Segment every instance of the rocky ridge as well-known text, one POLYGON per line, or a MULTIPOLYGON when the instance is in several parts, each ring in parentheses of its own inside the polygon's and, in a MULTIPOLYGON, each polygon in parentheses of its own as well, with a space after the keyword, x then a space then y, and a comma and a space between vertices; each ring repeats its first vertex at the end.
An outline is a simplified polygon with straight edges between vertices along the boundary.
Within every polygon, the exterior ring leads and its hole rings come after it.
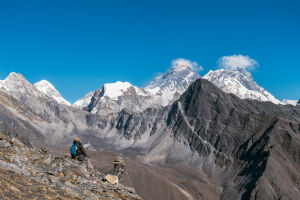
POLYGON ((135 193, 134 189, 126 187, 119 183, 112 184, 107 181, 109 176, 103 174, 98 171, 93 169, 90 162, 81 162, 65 157, 56 156, 43 148, 36 150, 26 146, 16 138, 12 138, 0 132, 0 180, 1 184, 0 189, 0 196, 5 199, 91 199, 102 199, 123 200, 128 199, 137 200, 142 198, 135 193))

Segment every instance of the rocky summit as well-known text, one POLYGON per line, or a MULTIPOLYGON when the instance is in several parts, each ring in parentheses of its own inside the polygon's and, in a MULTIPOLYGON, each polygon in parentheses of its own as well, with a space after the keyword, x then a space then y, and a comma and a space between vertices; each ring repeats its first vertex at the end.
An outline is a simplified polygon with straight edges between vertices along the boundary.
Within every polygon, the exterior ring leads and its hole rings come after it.
POLYGON ((30 148, 26 146, 16 138, 11 138, 0 132, 0 195, 1 199, 26 199, 30 200, 35 199, 83 199, 96 200, 100 199, 123 200, 127 199, 134 200, 138 200, 142 199, 132 188, 126 187, 116 181, 119 177, 111 174, 106 175, 94 169, 89 161, 85 162, 81 162, 70 158, 57 156, 49 152, 44 148, 36 149, 30 148), (117 179, 112 183, 108 177, 117 179))

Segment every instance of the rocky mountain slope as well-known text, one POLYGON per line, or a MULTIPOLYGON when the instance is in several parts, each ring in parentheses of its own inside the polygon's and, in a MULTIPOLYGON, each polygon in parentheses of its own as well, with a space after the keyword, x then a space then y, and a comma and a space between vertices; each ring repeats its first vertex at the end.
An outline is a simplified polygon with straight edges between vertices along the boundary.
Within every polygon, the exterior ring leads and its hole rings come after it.
POLYGON ((298 180, 300 176, 299 171, 300 151, 299 147, 300 137, 300 125, 299 110, 289 110, 284 107, 276 106, 273 104, 241 100, 232 95, 228 95, 219 91, 211 83, 200 80, 194 83, 180 99, 179 101, 172 106, 172 110, 168 117, 168 123, 172 128, 174 136, 180 140, 186 138, 193 151, 198 153, 204 157, 202 169, 213 176, 218 177, 218 173, 223 177, 222 190, 220 194, 220 199, 264 199, 279 198, 296 199, 300 197, 298 180), (289 176, 299 177, 295 179, 290 179, 289 176), (228 179, 224 178, 228 175, 228 179))
POLYGON ((46 80, 42 80, 34 84, 34 85, 38 90, 42 92, 48 96, 53 98, 59 103, 67 105, 71 105, 71 103, 64 99, 62 96, 55 88, 51 83, 46 80))
POLYGON ((280 101, 276 99, 273 95, 268 92, 263 88, 256 83, 250 73, 243 69, 239 68, 231 70, 220 69, 215 71, 209 71, 203 78, 208 80, 215 84, 218 87, 225 92, 234 94, 243 99, 253 99, 261 101, 269 101, 274 103, 277 104, 281 103, 280 101))
POLYGON ((42 93, 29 83, 21 76, 13 74, 11 78, 14 84, 20 90, 0 90, 0 130, 16 137, 26 144, 38 147, 44 143, 55 145, 69 145, 75 135, 81 136, 90 149, 109 149, 123 153, 147 165, 158 166, 165 166, 167 171, 172 169, 170 176, 162 178, 170 178, 167 183, 173 185, 172 189, 179 191, 187 197, 198 199, 269 199, 275 198, 298 199, 299 195, 299 163, 300 107, 278 105, 268 102, 261 102, 253 100, 241 99, 234 95, 225 93, 208 81, 201 79, 196 81, 170 106, 154 108, 150 107, 140 112, 134 112, 129 109, 123 109, 118 113, 111 113, 104 116, 86 112, 76 108, 60 104, 42 93), (181 175, 184 168, 190 168, 189 172, 185 172, 188 179, 176 179, 171 174, 177 173, 181 175), (189 179, 193 184, 189 183, 189 179))
POLYGON ((2 133, 0 133, 0 179, 1 183, 0 190, 0 194, 1 198, 10 199, 96 199, 113 199, 117 200, 128 199, 143 199, 137 195, 133 189, 126 187, 119 183, 115 184, 108 182, 106 176, 93 168, 90 162, 80 162, 69 158, 56 156, 43 149, 36 150, 27 147, 16 138, 10 138, 2 133))
MULTIPOLYGON (((127 148, 138 149, 140 162, 155 164, 165 164, 170 163, 174 166, 181 164, 195 167, 208 177, 218 180, 218 184, 211 182, 219 191, 218 198, 223 199, 266 199, 279 198, 296 199, 300 197, 299 189, 300 127, 300 109, 280 106, 267 102, 244 100, 240 99, 234 95, 224 93, 208 81, 199 79, 189 87, 187 91, 171 107, 162 109, 147 109, 142 113, 135 114, 125 110, 118 115, 116 124, 110 128, 105 127, 103 123, 98 124, 104 131, 101 137, 117 137, 112 143, 120 148, 127 148)), ((205 199, 202 195, 196 194, 189 188, 183 188, 196 199, 205 199)))

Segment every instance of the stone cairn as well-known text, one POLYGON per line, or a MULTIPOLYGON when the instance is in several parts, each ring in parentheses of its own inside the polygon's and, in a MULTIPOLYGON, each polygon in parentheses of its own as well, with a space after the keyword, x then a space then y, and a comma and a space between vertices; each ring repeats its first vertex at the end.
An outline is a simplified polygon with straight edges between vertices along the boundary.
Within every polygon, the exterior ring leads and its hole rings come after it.
POLYGON ((112 162, 114 166, 113 171, 114 169, 114 173, 117 177, 118 176, 119 181, 121 182, 122 180, 123 175, 126 170, 124 160, 121 156, 118 156, 117 159, 112 162))

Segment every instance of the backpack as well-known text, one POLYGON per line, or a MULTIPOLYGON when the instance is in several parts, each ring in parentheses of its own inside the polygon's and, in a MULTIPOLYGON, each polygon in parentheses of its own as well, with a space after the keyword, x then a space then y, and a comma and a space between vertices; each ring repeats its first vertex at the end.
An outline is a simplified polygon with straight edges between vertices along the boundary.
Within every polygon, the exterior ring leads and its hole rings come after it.
POLYGON ((77 154, 77 150, 76 152, 77 148, 77 144, 73 144, 70 148, 70 152, 72 156, 76 156, 77 154))

